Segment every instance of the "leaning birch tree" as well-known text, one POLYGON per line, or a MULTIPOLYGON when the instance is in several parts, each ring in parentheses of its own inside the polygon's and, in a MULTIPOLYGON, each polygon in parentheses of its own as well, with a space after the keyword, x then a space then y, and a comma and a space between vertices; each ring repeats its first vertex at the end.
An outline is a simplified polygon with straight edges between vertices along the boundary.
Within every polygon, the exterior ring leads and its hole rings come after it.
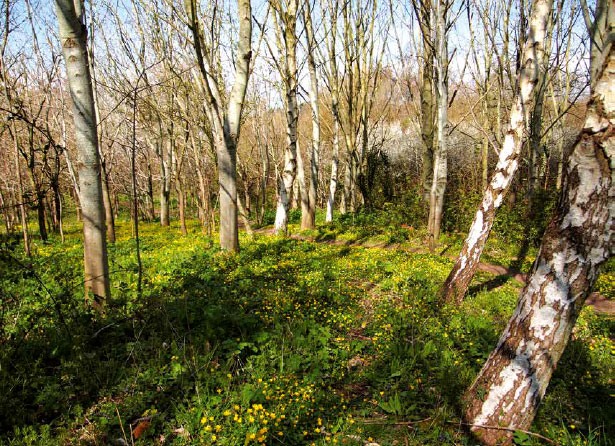
POLYGON ((594 85, 583 128, 568 156, 559 201, 543 237, 538 256, 532 268, 528 283, 522 292, 516 308, 494 351, 490 355, 474 383, 464 397, 466 402, 465 418, 474 433, 482 443, 490 445, 511 443, 514 429, 527 430, 531 425, 557 364, 569 341, 574 325, 597 278, 599 267, 615 253, 615 49, 612 43, 615 38, 615 11, 611 7, 606 19, 609 38, 603 41, 602 52, 605 58, 594 85))
POLYGON ((252 31, 252 12, 250 0, 238 0, 239 37, 237 43, 237 52, 234 60, 235 78, 230 94, 227 95, 222 80, 221 66, 218 62, 219 51, 222 51, 220 43, 208 41, 198 16, 196 0, 185 0, 185 7, 188 18, 188 24, 193 36, 193 44, 201 77, 200 89, 206 99, 205 108, 210 124, 218 159, 220 218, 220 244, 222 249, 235 252, 239 252, 238 227, 237 179, 237 148, 240 130, 240 123, 250 72, 250 66, 252 55, 251 45, 252 31))
POLYGON ((527 38, 522 53, 522 63, 518 78, 518 90, 515 95, 510 115, 509 127, 505 134, 497 165, 489 183, 458 258, 441 291, 442 297, 446 300, 462 300, 477 268, 483 250, 494 222, 496 212, 502 203, 518 168, 523 141, 526 137, 528 118, 531 112, 535 86, 544 67, 540 65, 544 58, 544 51, 548 22, 551 18, 552 0, 536 0, 533 5, 527 38))
POLYGON ((75 129, 75 137, 78 153, 79 197, 83 215, 85 288, 87 294, 92 293, 94 298, 93 305, 101 311, 105 300, 110 297, 109 272, 105 228, 105 213, 103 203, 102 187, 94 102, 87 48, 87 30, 83 21, 83 0, 55 0, 59 29, 59 34, 64 56, 72 103, 72 110, 75 129))

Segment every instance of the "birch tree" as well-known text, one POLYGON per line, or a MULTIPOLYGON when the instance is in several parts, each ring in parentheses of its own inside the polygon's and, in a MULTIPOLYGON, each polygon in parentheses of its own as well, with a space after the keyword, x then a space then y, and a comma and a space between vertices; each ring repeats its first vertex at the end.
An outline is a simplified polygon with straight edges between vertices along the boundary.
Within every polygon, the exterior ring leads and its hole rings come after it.
POLYGON ((306 46, 307 58, 310 82, 310 91, 309 95, 310 99, 312 123, 312 131, 310 161, 310 178, 307 208, 307 212, 305 216, 302 215, 302 229, 314 229, 318 179, 319 175, 320 127, 319 91, 315 49, 317 45, 315 38, 312 22, 312 13, 310 4, 310 0, 305 0, 303 10, 303 16, 306 34, 306 46))
POLYGON ((60 40, 62 45, 72 103, 72 108, 75 131, 75 136, 79 157, 78 167, 80 200, 83 216, 85 284, 86 294, 92 292, 94 299, 93 305, 101 311, 105 301, 110 295, 109 275, 105 228, 105 216, 103 202, 101 177, 93 93, 87 49, 87 32, 83 20, 83 2, 79 0, 56 0, 56 12, 58 20, 60 40))
POLYGON ((522 53, 521 69, 518 76, 518 89, 515 96, 510 114, 509 127, 506 132, 496 167, 488 187, 484 195, 460 254, 441 291, 442 297, 446 300, 462 300, 476 270, 495 218, 496 211, 500 207, 518 168, 522 145, 527 133, 526 128, 534 96, 534 90, 540 75, 540 71, 544 69, 540 62, 544 60, 544 52, 548 21, 551 17, 552 0, 536 0, 533 5, 527 38, 522 53))
POLYGON ((568 156, 559 201, 543 237, 538 256, 532 268, 528 283, 522 292, 515 310, 497 345, 466 395, 465 417, 475 435, 485 444, 493 445, 511 442, 514 429, 529 429, 559 360, 567 345, 577 318, 597 278, 599 267, 615 252, 615 137, 613 131, 615 124, 615 48, 612 44, 615 34, 615 11, 611 7, 606 18, 608 38, 603 41, 602 53, 605 58, 594 85, 583 128, 568 156))
POLYGON ((332 222, 333 218, 333 213, 338 180, 339 156, 340 123, 339 100, 339 95, 340 85, 337 61, 337 34, 339 7, 339 0, 329 0, 327 10, 323 9, 323 22, 330 21, 330 26, 325 35, 326 42, 327 56, 328 63, 323 66, 328 89, 331 97, 331 109, 333 117, 333 129, 332 152, 331 169, 326 211, 326 222, 332 222))
POLYGON ((288 222, 288 213, 293 184, 297 173, 297 135, 298 113, 297 97, 298 81, 296 53, 297 43, 297 36, 296 29, 299 0, 290 0, 286 2, 270 0, 274 12, 273 16, 275 24, 276 39, 279 55, 277 66, 281 76, 284 96, 284 104, 287 122, 286 135, 286 147, 284 151, 284 165, 281 177, 278 181, 278 198, 274 228, 276 233, 286 233, 288 222))

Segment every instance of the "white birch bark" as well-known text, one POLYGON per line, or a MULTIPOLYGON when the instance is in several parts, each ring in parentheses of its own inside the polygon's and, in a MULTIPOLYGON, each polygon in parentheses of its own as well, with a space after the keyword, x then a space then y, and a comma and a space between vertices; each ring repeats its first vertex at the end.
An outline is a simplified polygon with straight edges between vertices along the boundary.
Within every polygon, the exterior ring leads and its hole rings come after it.
POLYGON ((333 145, 333 149, 331 167, 331 173, 326 213, 326 222, 332 222, 333 218, 334 204, 338 178, 339 152, 339 125, 338 120, 334 117, 333 145))
POLYGON ((462 300, 475 272, 495 218, 496 210, 500 207, 518 168, 523 141, 526 136, 527 120, 531 111, 533 95, 541 67, 539 62, 544 60, 545 39, 547 32, 547 23, 551 16, 552 0, 536 0, 533 6, 528 34, 522 53, 522 67, 519 74, 519 91, 516 93, 510 115, 509 127, 505 134, 503 143, 495 170, 472 224, 459 256, 442 289, 442 297, 446 300, 462 300))
POLYGON ((304 5, 303 14, 306 32, 308 68, 310 80, 310 89, 309 93, 311 109, 312 132, 310 162, 310 176, 306 214, 302 216, 302 229, 311 229, 315 228, 315 218, 317 189, 319 173, 320 135, 320 113, 318 100, 319 94, 318 80, 315 55, 316 45, 312 23, 311 13, 310 0, 305 0, 304 5))
POLYGON ((296 58, 296 47, 297 43, 296 32, 296 24, 298 4, 298 0, 290 0, 286 5, 287 9, 283 10, 280 4, 271 3, 278 12, 273 17, 280 16, 275 28, 278 44, 278 49, 283 52, 281 56, 282 60, 282 81, 284 88, 284 98, 287 124, 286 133, 286 140, 287 144, 284 153, 284 166, 282 174, 282 180, 279 184, 278 201, 275 220, 274 231, 279 234, 287 234, 288 225, 289 198, 292 194, 292 188, 297 172, 297 130, 298 116, 297 93, 298 86, 296 58), (282 186, 286 190, 281 190, 282 186))
POLYGON ((75 139, 79 154, 78 168, 80 199, 83 216, 85 285, 86 295, 90 292, 94 295, 94 306, 102 310, 105 301, 110 295, 109 276, 105 227, 105 218, 102 193, 102 187, 93 95, 87 52, 87 33, 83 21, 83 5, 81 0, 56 0, 56 11, 58 19, 60 39, 62 45, 72 102, 72 109, 75 128, 75 139))
MULTIPOLYGON (((615 48, 611 44, 586 113, 585 124, 568 158, 560 198, 542 241, 538 256, 533 266, 528 283, 522 292, 516 309, 500 339, 465 398, 468 403, 464 416, 482 443, 491 445, 511 443, 514 428, 528 430, 544 395, 551 377, 568 342, 577 318, 598 275, 598 269, 615 251, 615 48), (485 427, 509 428, 510 431, 485 427)), ((615 34, 611 31, 611 43, 615 34)))

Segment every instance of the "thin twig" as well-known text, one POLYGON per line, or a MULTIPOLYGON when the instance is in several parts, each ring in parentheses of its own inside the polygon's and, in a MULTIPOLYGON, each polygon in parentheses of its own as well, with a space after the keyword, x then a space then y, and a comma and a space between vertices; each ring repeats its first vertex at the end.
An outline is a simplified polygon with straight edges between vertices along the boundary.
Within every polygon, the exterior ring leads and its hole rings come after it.
POLYGON ((124 428, 119 412, 119 411, 116 404, 115 410, 116 408, 116 414, 117 414, 120 425, 124 438, 124 440, 127 445, 129 444, 127 440, 126 434, 124 428))
POLYGON ((421 420, 411 421, 402 421, 392 422, 384 420, 382 421, 370 419, 358 419, 358 421, 365 424, 386 425, 408 425, 419 424, 428 421, 432 419, 432 417, 429 417, 421 420))
POLYGON ((555 441, 544 436, 527 430, 504 427, 498 426, 493 426, 477 424, 465 423, 451 421, 447 421, 447 423, 479 428, 484 429, 503 430, 511 432, 520 432, 540 439, 552 444, 557 444, 555 441))

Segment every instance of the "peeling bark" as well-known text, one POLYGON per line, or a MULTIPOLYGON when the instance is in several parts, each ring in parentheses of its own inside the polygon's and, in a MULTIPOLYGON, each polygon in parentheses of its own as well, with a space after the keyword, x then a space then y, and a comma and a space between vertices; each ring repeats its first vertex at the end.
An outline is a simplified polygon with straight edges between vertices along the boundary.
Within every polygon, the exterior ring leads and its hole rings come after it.
MULTIPOLYGON (((559 360, 569 340, 573 327, 598 274, 598 268, 615 252, 615 47, 611 47, 589 104, 584 127, 568 157, 559 201, 544 235, 538 256, 533 266, 528 283, 522 292, 515 311, 497 345, 464 398, 466 402, 465 417, 470 424, 525 430, 529 428, 559 360)), ((485 444, 511 444, 513 432, 475 427, 472 432, 485 444)))

